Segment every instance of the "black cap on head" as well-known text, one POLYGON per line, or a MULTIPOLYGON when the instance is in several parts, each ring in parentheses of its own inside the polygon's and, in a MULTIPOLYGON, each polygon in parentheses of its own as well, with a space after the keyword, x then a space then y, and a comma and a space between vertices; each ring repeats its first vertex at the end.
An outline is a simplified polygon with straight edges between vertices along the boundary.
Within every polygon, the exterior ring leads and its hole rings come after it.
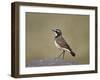
POLYGON ((62 35, 62 33, 60 29, 53 29, 51 30, 57 34, 55 35, 62 35))

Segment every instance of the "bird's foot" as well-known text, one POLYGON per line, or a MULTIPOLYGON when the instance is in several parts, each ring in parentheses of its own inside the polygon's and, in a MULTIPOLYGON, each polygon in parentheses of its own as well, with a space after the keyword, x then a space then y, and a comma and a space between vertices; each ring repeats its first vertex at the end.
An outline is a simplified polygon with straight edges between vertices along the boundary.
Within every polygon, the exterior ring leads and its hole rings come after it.
POLYGON ((56 60, 63 60, 65 58, 58 57, 53 58, 56 60))
POLYGON ((63 58, 57 57, 53 58, 56 60, 61 59, 63 58))

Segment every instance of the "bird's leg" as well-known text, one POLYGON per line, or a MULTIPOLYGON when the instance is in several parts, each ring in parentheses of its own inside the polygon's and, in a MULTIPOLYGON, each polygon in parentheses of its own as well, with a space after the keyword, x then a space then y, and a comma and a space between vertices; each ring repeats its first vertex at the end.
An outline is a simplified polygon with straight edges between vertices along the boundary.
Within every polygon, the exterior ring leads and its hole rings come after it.
POLYGON ((60 58, 60 55, 61 57, 63 53, 63 57, 65 52, 63 49, 63 52, 55 58, 58 59, 56 58, 60 58))
POLYGON ((63 50, 62 54, 63 52, 63 58, 64 60, 65 51, 63 50))
POLYGON ((63 53, 63 52, 57 57, 59 58, 63 53))

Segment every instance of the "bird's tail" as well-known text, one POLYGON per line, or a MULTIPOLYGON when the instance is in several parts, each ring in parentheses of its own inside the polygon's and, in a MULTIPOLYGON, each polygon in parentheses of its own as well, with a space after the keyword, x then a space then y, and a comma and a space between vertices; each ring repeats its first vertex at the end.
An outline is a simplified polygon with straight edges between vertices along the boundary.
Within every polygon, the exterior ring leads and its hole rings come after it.
POLYGON ((75 53, 72 51, 70 52, 73 57, 75 57, 75 53))

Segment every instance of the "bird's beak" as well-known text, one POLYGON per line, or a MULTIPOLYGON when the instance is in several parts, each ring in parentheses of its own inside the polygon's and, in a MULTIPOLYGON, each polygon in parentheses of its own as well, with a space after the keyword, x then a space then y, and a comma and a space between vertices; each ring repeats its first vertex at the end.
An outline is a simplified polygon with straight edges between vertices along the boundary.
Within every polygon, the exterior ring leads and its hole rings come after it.
POLYGON ((56 32, 56 30, 52 29, 53 32, 56 32))

